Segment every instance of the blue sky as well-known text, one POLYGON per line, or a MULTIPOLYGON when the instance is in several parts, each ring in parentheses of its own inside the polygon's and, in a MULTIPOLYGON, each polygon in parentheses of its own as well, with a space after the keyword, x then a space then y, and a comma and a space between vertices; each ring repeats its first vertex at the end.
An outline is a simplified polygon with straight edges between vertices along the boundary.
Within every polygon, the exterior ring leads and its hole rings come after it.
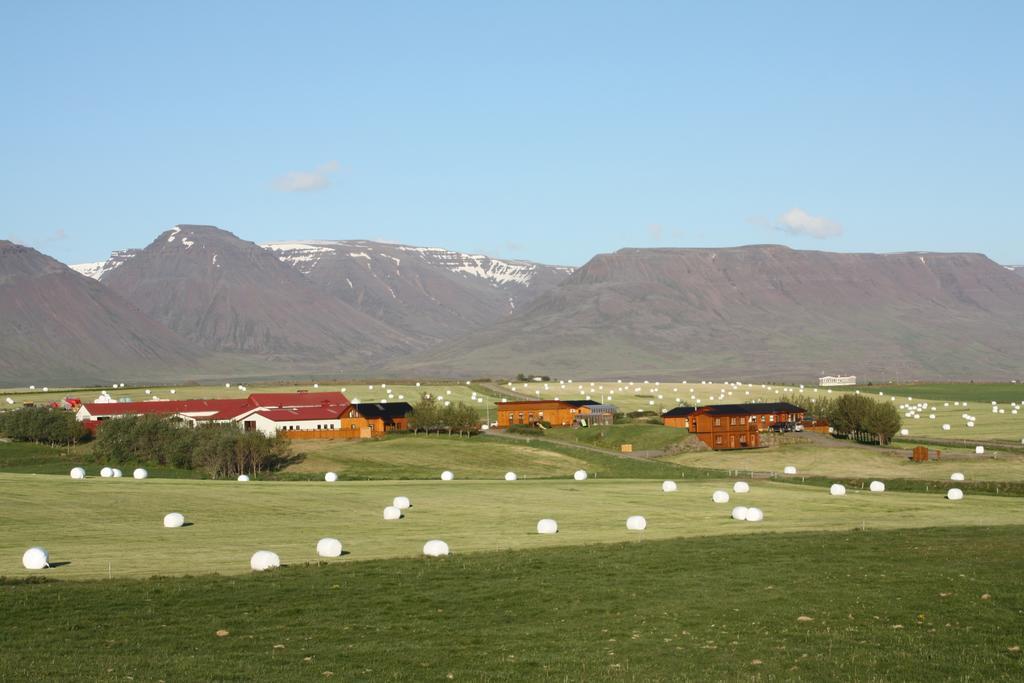
POLYGON ((453 248, 553 263, 581 264, 596 253, 631 246, 724 246, 762 242, 836 251, 980 251, 1003 263, 1024 263, 1024 40, 1024 3, 868 2, 548 2, 126 2, 6 2, 0 10, 0 237, 30 244, 66 262, 100 260, 114 248, 143 246, 174 223, 211 223, 251 240, 368 238, 453 248))

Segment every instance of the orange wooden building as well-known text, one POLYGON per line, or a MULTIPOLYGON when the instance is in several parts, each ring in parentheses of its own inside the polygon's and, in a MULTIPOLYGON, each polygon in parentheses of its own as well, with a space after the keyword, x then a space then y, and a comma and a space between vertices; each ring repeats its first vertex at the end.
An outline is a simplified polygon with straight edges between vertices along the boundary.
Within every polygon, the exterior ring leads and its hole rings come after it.
POLYGON ((353 404, 341 415, 341 431, 348 431, 360 430, 370 436, 382 435, 388 432, 397 431, 407 431, 409 427, 408 419, 412 411, 412 406, 406 402, 388 402, 386 403, 365 403, 353 404))
POLYGON ((678 407, 661 415, 666 426, 685 428, 710 447, 717 450, 755 448, 760 446, 760 432, 795 425, 804 419, 805 411, 791 403, 765 403, 703 406, 697 407, 678 407))
MULTIPOLYGON (((607 416, 610 422, 611 412, 602 409, 609 407, 591 400, 532 400, 530 401, 513 401, 497 403, 497 427, 506 428, 512 425, 533 425, 539 422, 546 422, 553 426, 570 426, 598 420, 598 415, 607 416)), ((605 421, 603 416, 599 421, 605 421)))

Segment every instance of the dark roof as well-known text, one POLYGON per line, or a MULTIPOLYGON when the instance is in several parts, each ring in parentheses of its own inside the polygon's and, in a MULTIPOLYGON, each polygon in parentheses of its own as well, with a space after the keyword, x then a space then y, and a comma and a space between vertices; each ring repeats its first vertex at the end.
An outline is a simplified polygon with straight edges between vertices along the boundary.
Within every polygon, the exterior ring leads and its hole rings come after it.
POLYGON ((772 403, 732 404, 724 404, 706 406, 700 411, 704 414, 717 415, 753 415, 779 413, 806 413, 804 409, 787 402, 776 402, 772 403))
POLYGON ((690 415, 696 411, 696 407, 686 406, 681 406, 673 409, 662 414, 662 417, 685 417, 690 415))
POLYGON ((362 417, 369 419, 390 419, 406 417, 413 409, 409 403, 405 402, 389 402, 385 403, 366 403, 354 404, 350 407, 357 410, 362 417))
POLYGON ((592 406, 601 405, 600 403, 592 400, 563 400, 559 402, 579 407, 584 406, 592 406))

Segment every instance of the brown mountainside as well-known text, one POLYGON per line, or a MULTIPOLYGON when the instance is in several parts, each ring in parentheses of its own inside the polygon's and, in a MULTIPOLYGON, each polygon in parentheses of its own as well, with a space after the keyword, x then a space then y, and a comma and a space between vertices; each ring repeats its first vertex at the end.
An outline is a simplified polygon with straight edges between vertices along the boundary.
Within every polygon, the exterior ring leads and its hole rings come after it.
POLYGON ((170 377, 175 373, 192 372, 203 362, 204 353, 177 334, 147 316, 126 299, 94 280, 80 275, 61 263, 33 249, 0 240, 0 380, 4 384, 44 384, 107 383, 131 376, 170 377))
POLYGON ((498 374, 523 371, 598 376, 632 372, 700 377, 809 380, 821 372, 853 372, 866 379, 967 378, 1005 379, 1020 375, 1024 364, 1024 279, 980 254, 847 254, 795 250, 779 246, 750 246, 724 249, 626 249, 597 256, 562 283, 504 321, 445 346, 420 355, 411 365, 440 375, 455 371, 498 374))
POLYGON ((257 244, 241 240, 229 232, 210 226, 180 225, 159 235, 148 247, 103 276, 102 283, 136 303, 145 313, 206 349, 228 352, 314 359, 336 372, 350 363, 378 362, 407 350, 416 343, 397 330, 361 312, 331 294, 257 244))

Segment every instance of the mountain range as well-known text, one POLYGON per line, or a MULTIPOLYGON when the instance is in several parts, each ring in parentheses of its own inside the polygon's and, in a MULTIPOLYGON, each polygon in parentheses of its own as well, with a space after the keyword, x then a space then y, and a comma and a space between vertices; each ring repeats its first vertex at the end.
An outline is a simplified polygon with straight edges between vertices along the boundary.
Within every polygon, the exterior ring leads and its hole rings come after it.
POLYGON ((0 312, 9 323, 0 335, 0 384, 35 383, 68 384, 166 378, 406 375, 455 377, 527 374, 718 378, 810 381, 820 373, 855 373, 866 379, 1005 379, 1021 373, 1024 355, 1017 342, 1024 330, 1024 269, 1000 266, 981 254, 843 254, 765 245, 718 249, 626 249, 596 256, 579 269, 461 253, 444 249, 361 240, 248 242, 213 226, 179 225, 161 234, 145 248, 116 250, 107 261, 67 267, 29 248, 3 242, 0 251, 0 312))

